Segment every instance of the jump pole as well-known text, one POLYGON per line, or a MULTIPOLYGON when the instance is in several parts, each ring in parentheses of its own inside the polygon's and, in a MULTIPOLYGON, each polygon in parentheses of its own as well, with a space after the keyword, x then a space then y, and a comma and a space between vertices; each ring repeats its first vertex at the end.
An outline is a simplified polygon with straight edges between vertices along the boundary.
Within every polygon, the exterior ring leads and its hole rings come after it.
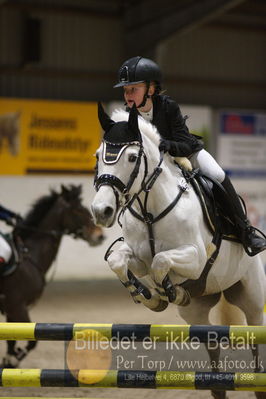
MULTIPOLYGON (((59 341, 82 340, 89 340, 92 335, 87 332, 96 331, 99 337, 103 336, 108 339, 116 338, 117 340, 126 339, 140 341, 147 337, 154 339, 158 342, 172 341, 179 342, 189 342, 196 339, 200 342, 209 342, 209 338, 215 338, 217 342, 227 339, 229 343, 235 344, 236 340, 241 340, 241 343, 262 344, 266 344, 266 326, 243 326, 195 325, 168 325, 146 324, 102 324, 80 323, 0 323, 0 340, 48 340, 59 341)), ((94 340, 98 338, 94 335, 94 340)))
POLYGON ((5 387, 83 387, 90 388, 94 387, 101 388, 151 388, 156 389, 217 390, 246 391, 255 391, 266 392, 266 373, 249 373, 225 372, 217 373, 209 372, 161 371, 103 370, 73 370, 41 369, 0 369, 0 386, 5 387))

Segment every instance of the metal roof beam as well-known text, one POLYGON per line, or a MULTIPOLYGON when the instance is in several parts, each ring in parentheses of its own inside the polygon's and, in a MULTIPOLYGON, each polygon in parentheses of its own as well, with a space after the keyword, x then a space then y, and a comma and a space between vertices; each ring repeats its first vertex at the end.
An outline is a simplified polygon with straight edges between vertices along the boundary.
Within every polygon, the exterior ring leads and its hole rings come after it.
POLYGON ((164 0, 163 5, 161 1, 157 0, 146 0, 130 6, 126 9, 124 20, 125 30, 125 42, 126 52, 131 54, 144 53, 153 48, 160 42, 176 32, 185 33, 197 28, 205 23, 209 22, 223 14, 230 9, 234 8, 245 0, 200 0, 182 1, 174 2, 170 0, 164 0), (136 25, 133 21, 137 21, 141 24, 136 25), (161 13, 158 13, 158 7, 160 7, 161 13), (166 9, 168 14, 164 14, 166 9))
POLYGON ((106 18, 104 17, 113 18, 118 18, 122 16, 121 10, 118 6, 114 7, 111 3, 111 7, 103 7, 100 3, 97 7, 92 5, 88 4, 84 6, 78 4, 72 3, 65 3, 65 4, 55 1, 51 3, 47 3, 37 2, 33 0, 25 0, 21 1, 15 0, 0 0, 0 7, 11 8, 29 12, 40 12, 44 14, 76 15, 85 16, 92 16, 106 18))

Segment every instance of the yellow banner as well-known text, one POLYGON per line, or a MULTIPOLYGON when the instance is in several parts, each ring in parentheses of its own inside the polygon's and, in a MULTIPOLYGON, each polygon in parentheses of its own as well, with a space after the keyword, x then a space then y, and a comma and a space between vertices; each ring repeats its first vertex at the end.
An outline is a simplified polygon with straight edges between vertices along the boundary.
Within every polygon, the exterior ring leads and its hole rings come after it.
POLYGON ((15 175, 20 175, 34 173, 88 173, 92 171, 95 165, 95 159, 94 154, 100 143, 101 131, 97 116, 97 104, 80 102, 11 99, 7 98, 0 98, 0 174, 15 175))

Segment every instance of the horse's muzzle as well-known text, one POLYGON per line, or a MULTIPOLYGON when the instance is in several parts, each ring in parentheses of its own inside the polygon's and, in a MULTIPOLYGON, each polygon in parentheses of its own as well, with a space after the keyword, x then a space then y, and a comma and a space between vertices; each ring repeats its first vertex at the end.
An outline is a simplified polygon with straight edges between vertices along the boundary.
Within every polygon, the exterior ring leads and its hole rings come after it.
POLYGON ((116 210, 112 207, 108 205, 101 204, 95 205, 97 204, 92 204, 91 208, 95 224, 101 226, 106 227, 110 227, 114 224, 115 220, 115 216, 116 210))
POLYGON ((116 195, 112 187, 108 185, 104 185, 100 187, 98 192, 97 192, 91 205, 91 209, 94 221, 95 224, 100 226, 107 227, 111 227, 114 223, 116 219, 116 215, 118 210, 117 200, 116 195))

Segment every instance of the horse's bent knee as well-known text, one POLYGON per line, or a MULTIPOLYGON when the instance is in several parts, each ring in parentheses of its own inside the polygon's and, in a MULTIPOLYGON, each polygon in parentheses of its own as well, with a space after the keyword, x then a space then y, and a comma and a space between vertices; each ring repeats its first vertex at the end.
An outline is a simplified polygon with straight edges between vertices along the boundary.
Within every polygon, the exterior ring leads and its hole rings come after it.
POLYGON ((155 255, 151 267, 156 283, 157 283, 161 284, 163 280, 169 271, 170 267, 169 261, 169 257, 164 252, 160 252, 155 255))
POLYGON ((128 269, 128 261, 125 257, 120 254, 116 252, 112 252, 109 257, 108 260, 108 264, 111 269, 118 277, 122 282, 126 282, 128 279, 127 273, 128 269))

